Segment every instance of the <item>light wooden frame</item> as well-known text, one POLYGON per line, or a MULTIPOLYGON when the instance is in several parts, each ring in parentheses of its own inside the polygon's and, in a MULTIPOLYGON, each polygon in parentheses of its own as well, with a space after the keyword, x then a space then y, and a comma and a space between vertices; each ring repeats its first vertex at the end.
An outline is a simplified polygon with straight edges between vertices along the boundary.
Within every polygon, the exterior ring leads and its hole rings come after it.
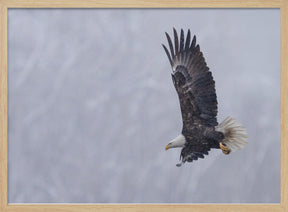
POLYGON ((186 0, 159 0, 155 1, 151 0, 52 0, 0 0, 0 205, 0 211, 58 211, 141 211, 216 211, 288 211, 288 146, 287 142, 288 134, 288 85, 287 87, 288 78, 288 0, 186 0), (183 204, 90 204, 8 204, 7 169, 7 106, 7 16, 8 8, 280 8, 281 18, 281 197, 280 204, 183 204))

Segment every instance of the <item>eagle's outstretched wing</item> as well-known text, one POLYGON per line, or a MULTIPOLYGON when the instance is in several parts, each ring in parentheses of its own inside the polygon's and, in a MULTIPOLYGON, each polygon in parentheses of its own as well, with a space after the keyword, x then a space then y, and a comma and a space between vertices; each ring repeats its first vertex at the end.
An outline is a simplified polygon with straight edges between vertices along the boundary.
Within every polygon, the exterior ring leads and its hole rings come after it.
POLYGON ((170 36, 166 33, 167 38, 170 50, 170 54, 165 45, 162 44, 167 55, 173 70, 172 75, 173 82, 179 97, 183 123, 183 130, 189 130, 195 125, 199 126, 200 125, 209 127, 213 127, 217 125, 217 99, 215 89, 215 84, 212 75, 207 66, 199 45, 196 45, 196 37, 194 36, 191 43, 190 29, 189 29, 185 40, 183 31, 181 28, 180 38, 180 42, 176 31, 174 28, 174 48, 170 36))

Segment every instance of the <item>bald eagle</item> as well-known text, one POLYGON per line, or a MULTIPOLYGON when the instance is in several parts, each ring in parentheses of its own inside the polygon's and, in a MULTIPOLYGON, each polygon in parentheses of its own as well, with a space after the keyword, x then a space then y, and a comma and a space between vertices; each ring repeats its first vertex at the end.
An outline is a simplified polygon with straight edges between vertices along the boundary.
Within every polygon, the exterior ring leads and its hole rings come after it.
POLYGON ((212 148, 221 149, 224 154, 228 154, 232 151, 242 149, 247 143, 247 133, 245 128, 233 118, 227 117, 222 123, 218 124, 217 119, 217 100, 214 81, 212 75, 207 66, 205 60, 198 44, 196 46, 196 37, 195 34, 191 42, 191 34, 189 29, 185 40, 183 28, 181 29, 180 36, 180 42, 178 36, 177 31, 173 27, 174 37, 174 47, 168 32, 165 33, 168 41, 170 53, 165 45, 162 45, 167 55, 172 68, 172 80, 179 98, 183 124, 182 133, 165 146, 165 150, 178 147, 182 148, 180 158, 180 162, 176 165, 179 166, 186 162, 191 162, 200 158, 204 158, 212 148))

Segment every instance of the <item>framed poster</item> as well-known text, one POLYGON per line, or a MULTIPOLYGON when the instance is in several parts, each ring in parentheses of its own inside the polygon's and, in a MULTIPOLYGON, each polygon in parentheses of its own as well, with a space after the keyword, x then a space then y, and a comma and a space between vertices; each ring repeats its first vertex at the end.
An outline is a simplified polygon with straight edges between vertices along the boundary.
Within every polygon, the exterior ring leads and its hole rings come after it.
POLYGON ((284 210, 288 207, 285 198, 285 186, 287 157, 284 151, 287 146, 284 142, 285 132, 285 100, 284 96, 287 68, 282 58, 287 54, 287 28, 284 24, 287 19, 284 1, 269 3, 237 3, 165 2, 154 4, 146 2, 105 3, 89 2, 53 2, 1 1, 1 177, 1 207, 3 211, 24 210, 62 210, 73 211, 84 210, 168 210, 224 210, 284 210), (215 81, 218 104, 218 123, 230 116, 236 118, 248 129, 248 145, 242 150, 225 156, 220 150, 214 149, 202 160, 193 161, 177 168, 180 150, 164 151, 164 146, 181 132, 181 112, 177 95, 171 79, 171 67, 161 44, 167 45, 165 31, 173 38, 173 26, 179 34, 181 29, 187 34, 188 28, 194 34, 215 81))

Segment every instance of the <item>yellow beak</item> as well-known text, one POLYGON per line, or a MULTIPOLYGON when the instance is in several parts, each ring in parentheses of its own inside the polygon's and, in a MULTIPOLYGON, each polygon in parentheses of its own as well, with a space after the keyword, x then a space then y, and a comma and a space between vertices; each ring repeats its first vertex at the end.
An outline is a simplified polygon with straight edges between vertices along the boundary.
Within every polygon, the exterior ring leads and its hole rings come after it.
POLYGON ((169 145, 166 145, 165 148, 166 152, 170 147, 169 145))

